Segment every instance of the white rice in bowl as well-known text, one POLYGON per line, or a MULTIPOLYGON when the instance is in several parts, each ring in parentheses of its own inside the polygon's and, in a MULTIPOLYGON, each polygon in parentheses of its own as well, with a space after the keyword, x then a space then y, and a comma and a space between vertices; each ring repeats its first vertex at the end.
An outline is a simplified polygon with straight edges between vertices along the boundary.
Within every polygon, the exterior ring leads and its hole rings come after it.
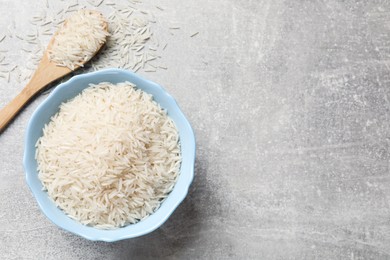
POLYGON ((129 82, 116 84, 104 83, 90 86, 73 99, 61 105, 59 111, 43 129, 43 135, 37 142, 36 157, 38 164, 39 177, 50 198, 70 217, 84 224, 105 229, 116 228, 135 223, 145 218, 157 210, 174 186, 180 171, 181 156, 178 131, 173 121, 161 107, 153 100, 152 96, 137 88, 129 82))

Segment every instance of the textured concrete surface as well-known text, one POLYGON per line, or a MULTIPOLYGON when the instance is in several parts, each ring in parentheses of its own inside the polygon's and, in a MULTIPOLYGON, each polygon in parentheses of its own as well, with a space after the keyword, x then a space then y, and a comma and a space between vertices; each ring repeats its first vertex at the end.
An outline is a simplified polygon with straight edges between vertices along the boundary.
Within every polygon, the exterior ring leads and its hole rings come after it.
MULTIPOLYGON (((23 137, 28 118, 44 97, 35 99, 0 137, 0 254, 2 259, 291 259, 390 259, 390 75, 390 1, 290 1, 234 0, 198 1, 160 0, 159 4, 165 8, 156 18, 182 27, 170 41, 163 58, 168 68, 154 73, 141 73, 165 86, 177 100, 193 125, 197 139, 196 177, 187 198, 164 225, 153 233, 139 238, 113 243, 91 242, 58 229, 43 216, 25 183, 22 165, 23 137), (198 30, 197 37, 187 37, 198 30)), ((45 4, 0 0, 0 32, 5 31, 4 25, 15 19, 19 31, 27 27, 27 20, 45 4)), ((0 106, 5 105, 23 86, 0 81, 0 106)), ((16 62, 20 62, 17 47, 10 46, 16 62)))

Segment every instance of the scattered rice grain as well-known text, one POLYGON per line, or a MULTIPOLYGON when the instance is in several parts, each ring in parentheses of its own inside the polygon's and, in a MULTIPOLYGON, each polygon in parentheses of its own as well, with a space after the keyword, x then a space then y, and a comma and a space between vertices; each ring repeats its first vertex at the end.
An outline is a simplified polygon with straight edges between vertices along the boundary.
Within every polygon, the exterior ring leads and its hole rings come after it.
POLYGON ((191 33, 190 37, 193 37, 199 34, 199 32, 196 32, 192 34, 191 33))

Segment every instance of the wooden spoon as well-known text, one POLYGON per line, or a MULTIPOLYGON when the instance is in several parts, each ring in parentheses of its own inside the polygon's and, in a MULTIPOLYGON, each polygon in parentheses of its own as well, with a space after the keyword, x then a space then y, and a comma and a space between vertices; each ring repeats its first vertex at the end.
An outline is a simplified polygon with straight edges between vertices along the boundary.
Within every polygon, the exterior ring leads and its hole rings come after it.
MULTIPOLYGON (((6 127, 11 121, 25 105, 29 100, 42 90, 46 86, 50 83, 74 71, 66 67, 56 65, 53 61, 50 61, 49 56, 49 52, 55 41, 55 36, 59 33, 61 29, 55 33, 48 45, 38 66, 31 79, 21 92, 8 104, 0 111, 0 133, 3 132, 6 127)), ((108 32, 108 25, 101 13, 94 11, 89 11, 90 13, 94 13, 98 14, 101 18, 103 23, 103 29, 108 32)), ((100 47, 96 50, 94 54, 96 54, 104 44, 103 42, 100 47)), ((63 26, 67 26, 67 21, 65 21, 63 26)), ((81 61, 82 64, 84 64, 88 61, 81 61)), ((74 70, 80 67, 75 65, 74 70)))

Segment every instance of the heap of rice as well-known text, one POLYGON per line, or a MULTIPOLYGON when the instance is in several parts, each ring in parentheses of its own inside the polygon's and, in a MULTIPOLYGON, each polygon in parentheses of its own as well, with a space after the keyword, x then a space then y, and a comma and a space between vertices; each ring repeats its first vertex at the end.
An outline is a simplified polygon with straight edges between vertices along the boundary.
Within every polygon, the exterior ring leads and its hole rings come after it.
POLYGON ((73 70, 78 66, 83 66, 83 63, 91 59, 95 53, 99 50, 100 46, 104 44, 108 35, 107 28, 107 23, 101 14, 97 12, 88 10, 80 10, 70 17, 64 22, 59 30, 54 37, 54 40, 53 44, 49 50, 49 59, 54 62, 59 66, 65 66, 72 70, 73 70))
POLYGON ((43 135, 37 142, 36 157, 38 164, 39 177, 48 193, 58 207, 71 217, 84 224, 106 229, 120 227, 143 219, 154 212, 172 189, 177 179, 179 173, 181 158, 178 132, 174 123, 153 99, 151 96, 127 82, 114 85, 107 83, 92 85, 70 101, 62 104, 59 111, 44 128, 43 135))

